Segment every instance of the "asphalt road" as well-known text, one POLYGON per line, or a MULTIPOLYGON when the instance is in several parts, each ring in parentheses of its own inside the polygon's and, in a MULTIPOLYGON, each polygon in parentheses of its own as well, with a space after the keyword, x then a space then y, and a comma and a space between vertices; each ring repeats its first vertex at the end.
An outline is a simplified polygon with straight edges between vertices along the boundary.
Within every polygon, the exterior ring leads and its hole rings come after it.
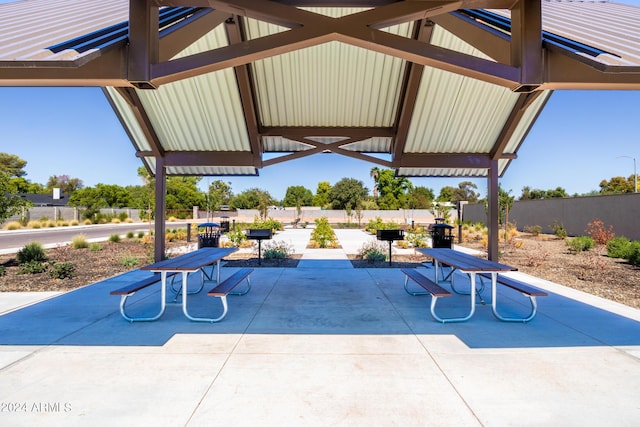
MULTIPOLYGON (((149 232, 150 226, 148 223, 123 223, 117 224, 86 225, 37 229, 23 229, 12 231, 0 231, 0 254, 15 253, 28 243, 36 241, 42 244, 45 248, 58 246, 58 245, 70 243, 74 236, 82 234, 89 242, 107 240, 113 234, 118 234, 124 236, 131 231, 135 233, 140 231, 149 232)), ((171 222, 166 225, 167 229, 180 228, 186 228, 188 222, 171 222)), ((151 224, 151 229, 153 229, 153 224, 151 224)))

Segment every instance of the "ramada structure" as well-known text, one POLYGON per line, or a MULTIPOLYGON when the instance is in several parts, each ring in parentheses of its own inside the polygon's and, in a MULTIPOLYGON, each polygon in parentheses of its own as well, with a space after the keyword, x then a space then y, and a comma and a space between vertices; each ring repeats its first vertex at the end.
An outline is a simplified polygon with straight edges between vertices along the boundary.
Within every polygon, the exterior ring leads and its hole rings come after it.
MULTIPOLYGON (((164 235, 165 180, 167 175, 256 175, 262 167, 327 151, 394 169, 399 176, 487 177, 489 193, 489 259, 497 259, 498 178, 504 174, 553 90, 589 89, 640 90, 640 8, 604 1, 476 0, 326 0, 112 0, 104 2, 85 0, 24 0, 0 5, 0 86, 101 86, 146 167, 156 178, 155 235, 164 235)), ((156 239, 155 259, 164 255, 164 240, 156 239)))

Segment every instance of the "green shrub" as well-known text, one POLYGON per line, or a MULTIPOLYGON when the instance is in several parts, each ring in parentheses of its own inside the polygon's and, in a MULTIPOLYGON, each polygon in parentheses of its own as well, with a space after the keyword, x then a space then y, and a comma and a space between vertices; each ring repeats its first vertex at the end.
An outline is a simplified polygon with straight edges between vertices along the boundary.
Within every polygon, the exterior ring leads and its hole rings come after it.
POLYGON ((365 230, 373 234, 375 234, 377 230, 394 230, 399 228, 398 224, 391 222, 384 222, 379 216, 374 219, 370 220, 366 226, 365 225, 365 230))
POLYGON ((239 247, 246 238, 246 235, 242 230, 239 225, 236 225, 234 229, 229 231, 227 235, 234 246, 239 247))
POLYGON ((387 249, 385 243, 378 241, 372 240, 368 242, 365 242, 359 251, 358 254, 361 258, 370 262, 383 261, 387 260, 387 249))
POLYGON ((270 241, 265 244, 262 255, 264 259, 285 259, 294 252, 293 248, 283 241, 270 241))
POLYGON ((563 224, 559 224, 555 221, 553 225, 554 234, 558 237, 562 239, 566 238, 567 237, 567 233, 565 228, 563 224))
POLYGON ((89 247, 90 250, 94 252, 100 251, 104 248, 103 247, 101 244, 97 243, 91 243, 89 247))
POLYGON ((21 249, 17 252, 16 257, 19 264, 23 264, 31 262, 38 262, 38 263, 46 261, 46 255, 41 243, 37 242, 31 242, 26 245, 21 249))
POLYGON ((109 236, 109 241, 113 243, 117 243, 121 241, 121 239, 119 234, 113 234, 109 236))
POLYGON ((630 243, 629 252, 626 258, 629 262, 631 264, 635 266, 640 266, 640 241, 633 241, 630 243))
POLYGON ((48 270, 49 265, 48 263, 37 261, 29 261, 21 264, 17 274, 36 274, 43 273, 48 270))
POLYGON ((137 236, 140 240, 141 239, 145 236, 145 233, 141 231, 139 232, 138 232, 137 236))
POLYGON ((249 225, 249 228, 256 229, 270 229, 274 232, 279 231, 285 230, 281 222, 269 217, 265 220, 261 220, 256 216, 254 219, 253 223, 249 225))
POLYGON ((6 273, 6 268, 4 266, 0 265, 0 277, 4 276, 6 273))
POLYGON ((133 231, 129 231, 126 235, 127 238, 130 239, 134 238, 135 235, 133 231))
POLYGON ((606 245, 607 249, 607 255, 612 258, 620 258, 627 259, 630 254, 631 246, 631 242, 628 238, 621 236, 615 237, 608 241, 606 245))
POLYGON ((63 279, 70 278, 74 277, 76 272, 75 268, 73 264, 68 262, 62 262, 64 263, 54 264, 52 268, 49 272, 50 277, 57 279, 63 279))
POLYGON ((76 249, 83 249, 89 247, 89 243, 87 241, 85 236, 81 234, 81 235, 74 236, 72 239, 72 247, 76 249))
POLYGON ((572 252, 577 253, 590 250, 595 246, 595 241, 589 236, 577 236, 566 243, 569 247, 572 252))
POLYGON ((120 261, 120 264, 126 267, 133 267, 137 266, 139 262, 137 258, 133 257, 134 256, 126 255, 128 256, 124 256, 120 261))
POLYGON ((315 241, 320 248, 324 248, 331 247, 334 243, 336 239, 335 234, 328 221, 327 217, 322 217, 315 220, 316 226, 311 235, 311 240, 315 241))
POLYGON ((523 228, 523 232, 524 231, 531 234, 534 237, 539 235, 542 231, 542 227, 538 225, 534 225, 532 226, 526 226, 523 228))

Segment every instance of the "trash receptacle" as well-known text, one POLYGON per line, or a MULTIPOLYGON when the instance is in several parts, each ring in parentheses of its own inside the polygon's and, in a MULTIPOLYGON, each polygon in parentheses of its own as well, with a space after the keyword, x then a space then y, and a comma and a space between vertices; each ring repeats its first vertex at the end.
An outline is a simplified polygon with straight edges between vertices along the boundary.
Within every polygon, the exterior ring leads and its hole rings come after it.
POLYGON ((444 223, 444 221, 439 218, 436 218, 436 224, 434 224, 430 227, 430 231, 432 240, 432 248, 447 248, 451 249, 454 236, 450 233, 452 233, 453 226, 444 223))
POLYGON ((220 229, 222 233, 228 233, 230 230, 229 216, 224 216, 222 217, 221 218, 220 225, 220 229))
POLYGON ((214 223, 204 223, 198 225, 198 248, 209 247, 219 247, 220 234, 220 224, 214 223))

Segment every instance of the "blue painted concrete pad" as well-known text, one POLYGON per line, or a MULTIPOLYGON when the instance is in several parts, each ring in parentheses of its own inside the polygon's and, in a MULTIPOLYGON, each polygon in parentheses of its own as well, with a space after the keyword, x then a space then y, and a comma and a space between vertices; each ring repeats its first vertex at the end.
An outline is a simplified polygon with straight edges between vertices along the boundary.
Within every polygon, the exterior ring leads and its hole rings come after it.
MULTIPOLYGON (((135 271, 59 295, 30 295, 0 294, 0 401, 6 410, 0 411, 0 425, 154 425, 158 426, 335 425, 469 426, 478 425, 635 425, 640 417, 640 311, 516 272, 517 277, 549 292, 549 297, 539 298, 538 316, 528 324, 500 322, 493 316, 489 305, 477 304, 475 316, 468 322, 442 325, 429 316, 429 296, 412 297, 403 290, 404 276, 397 268, 353 269, 344 256, 372 237, 358 230, 342 230, 343 249, 322 255, 304 250, 305 233, 289 230, 279 234, 278 239, 291 239, 304 255, 297 268, 257 268, 252 275, 252 290, 246 296, 228 296, 229 315, 217 324, 195 323, 185 318, 179 305, 170 305, 160 321, 128 324, 118 313, 119 298, 108 293, 147 272, 135 271)), ((143 314, 157 311, 160 289, 158 284, 136 295, 131 309, 143 314)), ((202 293, 188 299, 192 314, 214 316, 221 310, 219 301, 202 293)), ((513 290, 499 289, 506 315, 526 313, 527 300, 513 290)), ((438 302, 443 314, 457 315, 468 309, 468 297, 456 295, 438 302)), ((458 274, 455 285, 465 286, 466 277, 458 274)), ((434 274, 428 264, 420 268, 425 275, 434 274)), ((222 267, 223 278, 236 268, 222 267)), ((192 275, 190 285, 195 286, 198 278, 192 275)), ((484 299, 490 303, 490 293, 485 291, 484 299)))

